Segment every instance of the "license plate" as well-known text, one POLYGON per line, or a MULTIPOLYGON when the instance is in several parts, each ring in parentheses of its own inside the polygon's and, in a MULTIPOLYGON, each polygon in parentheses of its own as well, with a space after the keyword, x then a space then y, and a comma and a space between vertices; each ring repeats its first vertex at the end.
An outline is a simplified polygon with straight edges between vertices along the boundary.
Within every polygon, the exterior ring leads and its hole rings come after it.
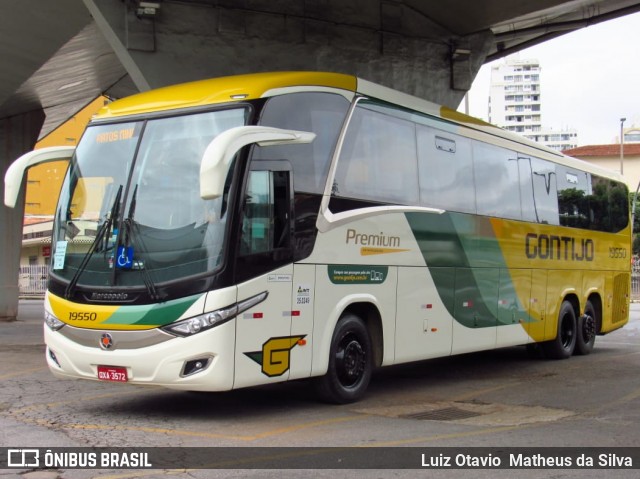
POLYGON ((127 369, 123 367, 98 366, 97 371, 99 380, 117 382, 127 382, 128 380, 127 369))

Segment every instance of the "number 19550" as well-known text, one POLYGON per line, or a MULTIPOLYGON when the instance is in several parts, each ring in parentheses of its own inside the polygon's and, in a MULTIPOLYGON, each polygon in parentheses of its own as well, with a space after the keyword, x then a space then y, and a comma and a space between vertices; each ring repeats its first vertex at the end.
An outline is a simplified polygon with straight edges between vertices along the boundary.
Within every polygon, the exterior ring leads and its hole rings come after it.
POLYGON ((69 317, 68 319, 72 321, 95 321, 97 318, 97 313, 93 312, 69 312, 69 317))

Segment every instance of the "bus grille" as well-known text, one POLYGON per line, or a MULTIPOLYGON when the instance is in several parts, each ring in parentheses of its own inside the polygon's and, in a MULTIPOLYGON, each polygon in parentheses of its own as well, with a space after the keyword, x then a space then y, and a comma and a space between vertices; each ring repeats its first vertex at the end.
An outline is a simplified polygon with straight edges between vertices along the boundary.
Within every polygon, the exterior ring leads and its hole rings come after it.
POLYGON ((626 273, 622 273, 614 276, 613 293, 612 316, 612 323, 616 323, 627 319, 627 314, 630 291, 630 276, 626 273))

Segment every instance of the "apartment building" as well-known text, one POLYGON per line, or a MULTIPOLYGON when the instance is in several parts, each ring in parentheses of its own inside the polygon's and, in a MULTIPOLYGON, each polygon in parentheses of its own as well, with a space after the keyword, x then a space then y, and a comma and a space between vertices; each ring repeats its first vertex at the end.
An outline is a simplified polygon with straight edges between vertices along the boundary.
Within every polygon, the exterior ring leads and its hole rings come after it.
POLYGON ((489 109, 488 114, 489 122, 505 129, 522 135, 531 140, 544 144, 549 147, 560 151, 571 148, 575 148, 578 144, 577 132, 573 130, 555 130, 544 126, 543 119, 543 107, 541 85, 541 68, 539 62, 531 59, 507 58, 505 62, 492 67, 490 82, 489 109))
POLYGON ((497 125, 507 130, 519 133, 532 133, 540 131, 542 127, 541 112, 540 66, 537 60, 508 59, 505 63, 493 66, 491 70, 491 77, 489 103, 489 122, 497 125))

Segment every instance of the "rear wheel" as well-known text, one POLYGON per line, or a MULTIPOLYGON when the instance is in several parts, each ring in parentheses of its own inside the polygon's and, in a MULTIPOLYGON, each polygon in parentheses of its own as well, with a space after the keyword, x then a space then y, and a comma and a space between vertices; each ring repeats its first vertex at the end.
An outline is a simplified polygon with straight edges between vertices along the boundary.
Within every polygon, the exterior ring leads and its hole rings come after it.
POLYGON ((565 359, 570 357, 573 353, 576 345, 577 327, 577 323, 575 311, 572 304, 568 301, 564 301, 561 306, 558 318, 557 332, 556 339, 542 343, 541 346, 545 357, 552 359, 565 359))
POLYGON ((373 368, 373 358, 372 343, 367 329, 364 323, 358 316, 351 314, 346 314, 338 322, 334 331, 331 343, 328 370, 326 375, 317 379, 316 387, 321 397, 328 402, 342 404, 356 401, 362 398, 369 384, 373 368))
POLYGON ((597 322, 595 309, 590 301, 587 301, 585 307, 584 314, 577 319, 577 333, 575 354, 586 355, 592 351, 594 346, 597 332, 597 322))

